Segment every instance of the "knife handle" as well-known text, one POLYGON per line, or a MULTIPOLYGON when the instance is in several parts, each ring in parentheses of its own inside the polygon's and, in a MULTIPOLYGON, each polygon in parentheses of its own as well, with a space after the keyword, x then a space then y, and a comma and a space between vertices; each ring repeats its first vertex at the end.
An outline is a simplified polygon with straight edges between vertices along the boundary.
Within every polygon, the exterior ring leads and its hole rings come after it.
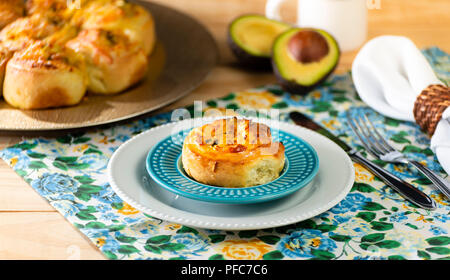
POLYGON ((353 160, 363 165, 381 179, 389 186, 398 192, 402 196, 409 201, 418 206, 425 209, 434 210, 436 207, 436 202, 427 195, 410 184, 394 175, 363 157, 358 153, 349 155, 353 160))

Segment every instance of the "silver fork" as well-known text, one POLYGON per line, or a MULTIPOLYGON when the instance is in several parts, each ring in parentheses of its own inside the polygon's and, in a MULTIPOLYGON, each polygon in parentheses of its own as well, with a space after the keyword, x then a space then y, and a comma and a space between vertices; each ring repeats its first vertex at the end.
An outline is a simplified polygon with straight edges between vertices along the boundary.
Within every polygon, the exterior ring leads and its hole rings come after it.
POLYGON ((382 137, 373 124, 370 119, 365 113, 361 116, 352 117, 349 112, 346 114, 352 129, 360 140, 362 144, 371 155, 386 162, 406 164, 410 164, 416 168, 425 176, 450 200, 450 182, 441 177, 431 170, 417 161, 409 159, 400 152, 394 148, 382 137))

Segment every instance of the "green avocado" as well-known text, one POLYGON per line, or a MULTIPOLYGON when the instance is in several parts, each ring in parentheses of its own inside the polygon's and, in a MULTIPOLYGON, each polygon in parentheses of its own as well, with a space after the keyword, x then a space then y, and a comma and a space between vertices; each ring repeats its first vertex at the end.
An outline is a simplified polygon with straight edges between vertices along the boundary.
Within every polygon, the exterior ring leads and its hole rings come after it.
POLYGON ((271 55, 273 42, 278 35, 292 27, 290 25, 277 21, 269 19, 261 15, 244 15, 238 17, 231 22, 228 29, 228 43, 232 51, 242 65, 252 68, 261 67, 266 68, 271 66, 271 55))
POLYGON ((291 28, 278 36, 273 44, 272 53, 272 65, 278 81, 284 90, 292 93, 304 95, 325 80, 333 71, 337 65, 340 55, 339 47, 335 39, 328 33, 322 30, 307 28, 291 28))

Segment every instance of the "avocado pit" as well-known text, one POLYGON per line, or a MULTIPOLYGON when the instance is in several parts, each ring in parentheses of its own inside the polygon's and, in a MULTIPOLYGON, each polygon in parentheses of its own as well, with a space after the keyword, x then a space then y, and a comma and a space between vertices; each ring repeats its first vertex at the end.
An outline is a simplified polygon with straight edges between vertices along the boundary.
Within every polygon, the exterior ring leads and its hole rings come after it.
POLYGON ((303 63, 308 63, 317 62, 327 55, 329 51, 329 47, 327 41, 322 35, 315 31, 311 30, 303 30, 292 36, 288 44, 288 49, 291 54, 298 62, 303 63))
POLYGON ((339 48, 336 41, 330 34, 323 30, 307 28, 291 28, 278 36, 275 41, 272 50, 272 61, 273 69, 279 83, 283 89, 291 93, 304 95, 320 84, 330 75, 337 65, 340 55, 339 48))

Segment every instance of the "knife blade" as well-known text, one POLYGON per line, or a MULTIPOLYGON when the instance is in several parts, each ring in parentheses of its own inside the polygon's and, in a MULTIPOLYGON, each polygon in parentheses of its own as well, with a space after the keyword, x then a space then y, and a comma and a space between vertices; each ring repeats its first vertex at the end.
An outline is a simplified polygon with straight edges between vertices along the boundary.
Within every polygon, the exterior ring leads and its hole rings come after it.
POLYGON ((336 136, 325 128, 315 122, 310 118, 304 114, 297 111, 293 111, 289 115, 295 124, 312 130, 330 139, 345 151, 350 157, 354 161, 364 166, 376 176, 410 202, 422 208, 432 210, 436 208, 436 203, 427 195, 407 182, 399 178, 388 171, 382 168, 363 157, 356 149, 354 149, 336 136))

